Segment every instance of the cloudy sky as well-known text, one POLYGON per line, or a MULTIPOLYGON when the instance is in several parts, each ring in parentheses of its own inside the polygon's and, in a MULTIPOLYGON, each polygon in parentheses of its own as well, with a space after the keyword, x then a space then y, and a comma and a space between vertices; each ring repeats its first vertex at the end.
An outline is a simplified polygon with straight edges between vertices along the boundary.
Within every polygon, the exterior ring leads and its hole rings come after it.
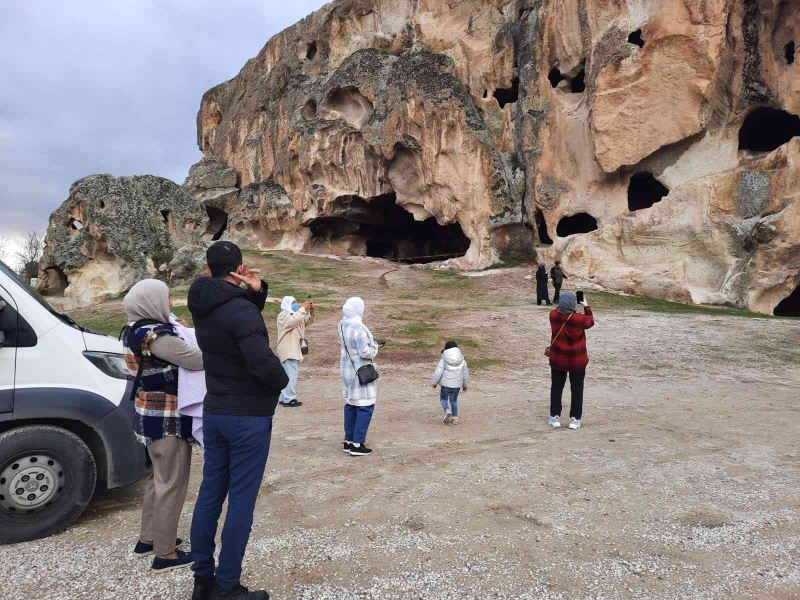
POLYGON ((10 239, 29 229, 45 232, 48 215, 67 197, 70 183, 94 172, 118 175, 157 174, 182 183, 190 165, 200 158, 195 139, 195 118, 203 91, 235 75, 248 59, 256 55, 270 37, 325 4, 319 0, 3 0, 0 21, 0 235, 10 239))

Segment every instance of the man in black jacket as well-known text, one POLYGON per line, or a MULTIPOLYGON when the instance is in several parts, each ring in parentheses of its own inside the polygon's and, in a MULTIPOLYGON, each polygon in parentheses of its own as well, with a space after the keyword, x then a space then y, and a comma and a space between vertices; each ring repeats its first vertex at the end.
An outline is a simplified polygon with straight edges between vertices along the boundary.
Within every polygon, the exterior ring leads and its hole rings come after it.
POLYGON ((555 263, 554 267, 551 268, 550 275, 555 291, 553 300, 555 304, 558 304, 560 297, 560 291, 563 284, 563 280, 567 278, 561 267, 561 262, 557 260, 555 263))
POLYGON ((191 285, 188 296, 188 307, 193 317, 198 343, 203 353, 207 392, 204 402, 203 427, 205 451, 202 482, 195 507, 191 530, 191 545, 195 582, 193 600, 224 599, 247 600, 269 600, 266 591, 251 592, 240 584, 241 566, 252 525, 254 508, 265 469, 271 437, 272 419, 280 391, 287 385, 288 379, 278 359, 270 349, 267 331, 261 314, 267 297, 267 285, 256 272, 243 265, 241 250, 232 242, 217 242, 208 248, 207 261, 212 277, 200 277, 191 285), (214 555, 217 525, 226 496, 228 500, 228 509, 223 530, 219 563, 215 571, 214 555))

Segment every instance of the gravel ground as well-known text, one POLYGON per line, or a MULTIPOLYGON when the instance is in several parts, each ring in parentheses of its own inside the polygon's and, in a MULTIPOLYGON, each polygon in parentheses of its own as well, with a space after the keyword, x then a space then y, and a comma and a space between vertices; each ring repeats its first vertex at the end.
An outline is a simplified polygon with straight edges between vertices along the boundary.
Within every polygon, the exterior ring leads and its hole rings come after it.
MULTIPOLYGON (((377 450, 372 457, 353 458, 341 453, 341 409, 338 380, 324 349, 334 341, 336 315, 323 315, 311 337, 314 356, 301 373, 302 409, 278 411, 270 454, 244 568, 244 583, 269 589, 275 598, 329 599, 582 598, 800 598, 800 403, 800 375, 794 355, 800 336, 800 322, 692 314, 672 315, 619 310, 597 311, 598 326, 590 333, 591 366, 588 375, 583 428, 578 432, 546 428, 548 372, 543 355, 548 311, 529 305, 483 309, 454 293, 446 298, 449 328, 481 339, 481 350, 467 350, 468 358, 479 359, 487 343, 508 362, 478 370, 475 385, 461 400, 462 422, 456 427, 441 424, 437 397, 427 384, 436 355, 386 353, 370 443, 377 450)), ((148 574, 149 561, 130 554, 137 537, 141 485, 99 494, 81 519, 65 532, 44 540, 0 547, 0 598, 6 600, 191 598, 191 573, 187 570, 156 576, 148 574)), ((388 289, 366 294, 376 334, 390 326, 391 290, 404 290, 417 274, 406 269, 388 277, 388 289)), ((180 530, 186 538, 199 482, 201 455, 195 451, 192 479, 180 530)), ((519 273, 500 273, 488 284, 496 295, 511 295, 519 284, 519 273)))

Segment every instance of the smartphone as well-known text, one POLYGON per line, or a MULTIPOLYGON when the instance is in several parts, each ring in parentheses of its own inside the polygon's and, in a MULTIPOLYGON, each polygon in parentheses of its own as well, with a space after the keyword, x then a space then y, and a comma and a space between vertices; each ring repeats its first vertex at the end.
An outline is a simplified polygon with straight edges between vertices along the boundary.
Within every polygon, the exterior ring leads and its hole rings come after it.
POLYGON ((582 291, 577 291, 576 294, 576 298, 578 303, 582 303, 584 300, 584 292, 582 291))

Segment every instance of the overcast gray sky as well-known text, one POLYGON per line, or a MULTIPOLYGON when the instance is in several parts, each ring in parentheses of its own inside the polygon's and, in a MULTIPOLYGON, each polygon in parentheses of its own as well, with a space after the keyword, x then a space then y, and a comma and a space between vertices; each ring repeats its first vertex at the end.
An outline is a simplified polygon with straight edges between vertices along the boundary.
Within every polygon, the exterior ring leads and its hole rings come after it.
POLYGON ((2 0, 0 11, 0 236, 12 237, 32 228, 44 233, 49 215, 67 196, 70 183, 94 172, 118 175, 157 174, 182 183, 190 165, 201 157, 196 145, 195 119, 202 93, 214 85, 235 76, 248 58, 254 57, 270 37, 325 4, 323 0, 2 0))

